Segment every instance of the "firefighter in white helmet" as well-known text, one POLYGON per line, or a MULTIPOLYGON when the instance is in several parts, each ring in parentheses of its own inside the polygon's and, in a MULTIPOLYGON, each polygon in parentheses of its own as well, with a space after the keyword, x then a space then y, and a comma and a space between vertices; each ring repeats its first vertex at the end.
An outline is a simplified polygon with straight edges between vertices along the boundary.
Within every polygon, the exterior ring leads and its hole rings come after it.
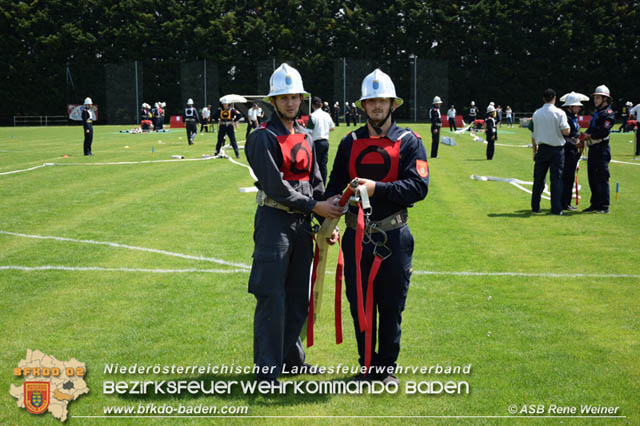
POLYGON ((628 101, 622 106, 621 111, 621 115, 622 121, 621 125, 618 130, 618 132, 626 132, 628 131, 627 126, 627 122, 630 118, 630 114, 629 113, 633 105, 630 101, 628 101))
POLYGON ((183 117, 183 121, 186 127, 187 139, 189 145, 193 145, 197 134, 197 125, 200 121, 199 116, 197 110, 194 106, 194 101, 190 97, 187 101, 187 106, 184 111, 183 117))
POLYGON ((487 141, 486 156, 487 160, 492 160, 494 155, 495 149, 495 141, 498 139, 497 130, 496 109, 495 106, 490 104, 487 108, 487 114, 485 120, 485 136, 487 141))
POLYGON ((84 156, 93 156, 92 150, 93 132, 93 126, 94 116, 92 110, 91 112, 93 101, 92 103, 92 98, 88 97, 84 100, 84 104, 81 113, 81 117, 83 125, 84 133, 84 156))
POLYGON ((440 107, 442 103, 442 99, 438 96, 434 96, 432 104, 432 108, 430 110, 431 132, 432 138, 431 151, 430 158, 438 158, 438 151, 441 129, 442 123, 440 107))
POLYGON ((476 106, 474 101, 472 100, 468 109, 468 119, 470 124, 471 122, 472 127, 475 127, 475 121, 477 117, 477 114, 478 110, 476 106))
POLYGON ((639 103, 629 110, 629 119, 635 121, 636 140, 635 151, 635 157, 640 156, 640 124, 639 126, 640 118, 640 103, 639 103))
POLYGON ((578 120, 578 115, 583 105, 581 102, 580 94, 572 92, 564 96, 563 107, 567 117, 567 121, 570 127, 569 135, 564 135, 565 142, 564 147, 564 164, 562 176, 563 183, 562 200, 562 209, 572 211, 577 209, 571 203, 573 196, 573 188, 576 172, 576 168, 582 152, 582 147, 579 141, 579 136, 580 126, 578 120))
POLYGON ((356 380, 381 380, 386 383, 399 382, 394 374, 400 349, 401 321, 410 281, 413 246, 413 237, 407 225, 409 208, 426 197, 428 191, 429 173, 426 151, 419 136, 409 129, 398 127, 391 114, 404 102, 397 94, 391 78, 378 68, 363 79, 360 97, 356 104, 368 117, 365 125, 345 136, 338 147, 327 189, 326 196, 338 195, 355 178, 359 179, 361 190, 367 192, 372 209, 365 224, 369 238, 360 239, 362 229, 357 207, 352 206, 347 213, 343 244, 346 291, 355 327, 360 366, 384 368, 383 373, 367 370, 367 374, 356 375, 356 380), (379 264, 377 275, 371 267, 377 254, 387 257, 379 264), (365 313, 364 307, 366 294, 372 294, 372 303, 365 313), (362 275, 356 271, 361 267, 362 275), (372 232, 372 228, 382 232, 372 232))
POLYGON ((610 132, 615 123, 615 114, 611 107, 612 98, 608 87, 600 84, 593 93, 593 102, 596 109, 584 137, 586 143, 589 148, 588 157, 588 175, 591 192, 591 205, 583 211, 590 212, 609 213, 610 201, 609 179, 610 175, 608 166, 611 159, 610 140, 610 132))
POLYGON ((255 295, 257 301, 254 318, 254 364, 260 368, 256 378, 261 381, 276 382, 287 356, 292 352, 302 352, 293 357, 299 363, 304 363, 304 352, 298 338, 308 313, 310 268, 313 257, 313 243, 311 217, 313 213, 323 217, 338 217, 343 213, 333 200, 323 201, 324 187, 317 161, 314 146, 306 130, 298 125, 296 118, 303 100, 310 95, 304 89, 300 74, 296 69, 283 63, 273 73, 270 79, 270 93, 264 100, 273 104, 274 111, 270 118, 249 134, 245 147, 247 159, 257 177, 258 203, 255 217, 253 262, 249 282, 249 292, 255 295))

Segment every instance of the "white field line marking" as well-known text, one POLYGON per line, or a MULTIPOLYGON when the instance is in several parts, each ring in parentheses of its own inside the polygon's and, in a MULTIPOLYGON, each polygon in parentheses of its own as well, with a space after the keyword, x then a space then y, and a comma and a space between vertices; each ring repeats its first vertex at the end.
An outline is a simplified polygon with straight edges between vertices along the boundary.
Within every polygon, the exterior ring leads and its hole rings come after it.
MULTIPOLYGON (((74 266, 45 265, 41 266, 2 265, 0 271, 5 270, 16 270, 28 272, 39 271, 71 271, 82 272, 86 271, 101 272, 121 272, 156 273, 160 274, 203 273, 225 274, 238 273, 249 273, 248 269, 200 269, 196 268, 174 269, 121 268, 109 268, 93 266, 82 267, 74 266)), ((502 276, 513 277, 567 278, 629 278, 640 279, 640 274, 610 274, 588 273, 537 273, 515 272, 485 272, 463 271, 419 271, 413 271, 413 274, 420 275, 438 275, 445 276, 498 277, 502 276)), ((327 274, 334 274, 334 271, 328 271, 327 274)))
POLYGON ((195 268, 177 269, 159 269, 137 268, 109 268, 94 266, 83 267, 50 265, 36 266, 5 265, 0 266, 0 270, 18 270, 27 272, 38 271, 77 271, 118 272, 131 272, 154 273, 164 274, 175 273, 213 273, 220 274, 243 273, 247 273, 248 269, 199 269, 195 268))
POLYGON ((636 165, 636 166, 640 165, 640 163, 634 163, 621 161, 615 160, 611 160, 612 163, 625 164, 632 165, 636 165))
POLYGON ((220 259, 201 256, 196 256, 156 249, 133 246, 111 242, 88 240, 83 240, 61 237, 24 234, 11 232, 0 230, 0 234, 8 235, 25 238, 40 239, 44 239, 96 245, 104 245, 119 248, 123 248, 131 250, 141 251, 159 254, 186 259, 203 261, 241 268, 246 270, 250 269, 250 266, 240 263, 236 263, 230 262, 220 259))
MULTIPOLYGON (((523 185, 533 185, 533 182, 529 182, 520 180, 515 178, 501 178, 490 176, 485 176, 471 175, 470 178, 475 180, 482 181, 493 181, 510 183, 519 189, 528 193, 532 195, 532 191, 522 186, 523 185)), ((545 184, 544 193, 549 195, 543 195, 540 197, 545 199, 550 200, 550 195, 547 185, 545 184)))

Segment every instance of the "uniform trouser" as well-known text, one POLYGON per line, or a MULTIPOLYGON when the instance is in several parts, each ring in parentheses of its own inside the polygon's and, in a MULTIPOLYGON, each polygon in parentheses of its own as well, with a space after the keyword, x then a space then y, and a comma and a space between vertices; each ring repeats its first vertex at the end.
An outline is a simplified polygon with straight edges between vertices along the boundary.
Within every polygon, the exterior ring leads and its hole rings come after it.
POLYGON ((431 128, 432 139, 431 152, 431 157, 434 158, 438 156, 438 151, 440 136, 440 131, 441 127, 432 125, 431 128))
POLYGON ((185 125, 186 125, 187 139, 188 143, 191 144, 193 143, 192 137, 194 140, 197 133, 197 124, 195 120, 191 119, 187 119, 185 125))
POLYGON ((320 171, 325 186, 326 188, 327 182, 327 169, 328 159, 329 141, 325 139, 319 139, 314 142, 316 153, 317 160, 320 171))
POLYGON ((164 122, 165 118, 164 116, 160 116, 158 119, 158 130, 163 130, 164 122))
POLYGON ((87 129, 84 129, 84 145, 83 147, 84 151, 84 155, 88 155, 92 153, 92 149, 93 129, 91 128, 87 129), (89 132, 86 131, 89 130, 89 132))
POLYGON ((532 210, 536 211, 540 210, 540 199, 544 188, 547 170, 550 174, 551 212, 556 214, 562 212, 562 192, 563 188, 562 177, 564 161, 564 150, 563 146, 552 146, 545 144, 539 144, 537 152, 535 156, 534 177, 534 182, 532 191, 531 206, 532 210))
POLYGON ((298 214, 289 214, 283 211, 268 207, 258 207, 255 218, 253 263, 249 281, 249 292, 255 295, 257 302, 254 317, 254 364, 260 367, 268 367, 269 371, 257 374, 258 380, 274 380, 280 375, 285 357, 295 350, 297 341, 308 312, 310 269, 313 256, 313 241, 310 232, 311 225, 309 219, 298 214))
POLYGON ((564 146, 564 156, 563 179, 563 190, 562 205, 563 209, 567 209, 571 205, 574 181, 575 181, 576 169, 580 156, 576 145, 567 141, 564 146))
POLYGON ((610 198, 609 179, 610 175, 608 166, 611 159, 610 146, 608 141, 596 144, 589 147, 588 158, 588 179, 591 192, 591 206, 598 210, 605 210, 609 208, 610 204, 610 198))
POLYGON ((208 132, 209 126, 209 119, 203 117, 201 122, 201 126, 200 130, 201 134, 204 130, 204 132, 208 132))
POLYGON ((488 135, 487 138, 486 157, 488 160, 492 160, 495 150, 495 139, 493 138, 490 139, 488 135))
POLYGON ((225 143, 224 139, 225 135, 229 135, 230 142, 236 156, 239 157, 239 152, 235 136, 235 132, 233 124, 225 124, 221 123, 219 126, 218 138, 216 148, 216 154, 219 154, 221 150, 225 143))
POLYGON ((452 131, 456 131, 457 129, 455 121, 455 118, 448 118, 449 125, 449 129, 452 131))
POLYGON ((636 126, 636 142, 635 155, 638 156, 640 155, 640 124, 639 122, 636 126))
MULTIPOLYGON (((408 226, 388 232, 388 247, 392 250, 392 255, 382 262, 374 283, 374 306, 372 330, 372 351, 371 366, 391 367, 395 368, 400 349, 402 313, 404 309, 410 282, 414 241, 408 226), (376 340, 379 345, 376 352, 376 340)), ((343 236, 344 270, 347 296, 355 328, 360 365, 365 366, 365 333, 360 331, 360 326, 358 321, 355 259, 355 231, 348 227, 343 236)), ((373 260, 373 244, 363 244, 361 268, 363 303, 366 307, 366 299, 368 278, 373 260)))

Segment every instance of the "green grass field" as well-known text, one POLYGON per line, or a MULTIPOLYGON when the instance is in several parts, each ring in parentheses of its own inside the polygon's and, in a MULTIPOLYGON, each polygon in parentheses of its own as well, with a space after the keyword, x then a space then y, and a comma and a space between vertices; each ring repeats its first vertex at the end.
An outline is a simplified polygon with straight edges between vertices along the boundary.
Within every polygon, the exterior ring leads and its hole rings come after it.
MULTIPOLYGON (((471 180, 471 174, 532 181, 533 163, 528 130, 501 128, 495 160, 485 161, 485 145, 473 141, 469 134, 455 136, 457 147, 441 145, 439 159, 430 160, 430 186, 427 198, 410 210, 410 225, 415 238, 414 272, 404 317, 400 366, 472 366, 470 375, 403 373, 398 394, 365 395, 323 394, 249 395, 237 389, 229 395, 104 395, 103 382, 111 380, 251 380, 248 374, 105 374, 105 365, 251 365, 254 297, 247 293, 248 271, 241 266, 251 264, 255 194, 238 191, 253 184, 248 169, 225 160, 189 161, 213 153, 217 134, 198 135, 195 146, 188 146, 183 128, 164 134, 131 135, 118 133, 127 126, 96 126, 93 149, 95 157, 82 156, 82 131, 80 127, 0 128, 0 338, 0 424, 60 424, 49 414, 38 417, 18 408, 8 386, 23 383, 12 372, 29 349, 38 349, 63 361, 75 357, 86 364, 89 393, 70 404, 68 424, 290 424, 326 422, 360 424, 640 424, 640 220, 640 161, 633 159, 632 134, 612 134, 612 158, 623 163, 611 163, 611 214, 572 213, 568 218, 549 215, 550 201, 542 200, 543 215, 530 215, 530 195, 508 183, 471 180), (152 405, 248 406, 248 418, 98 418, 107 406, 152 405), (616 418, 534 418, 505 418, 514 403, 520 411, 523 405, 572 406, 590 405, 619 407, 616 418), (468 381, 469 395, 408 395, 403 386, 409 381, 468 381), (57 164, 12 174, 6 172, 29 169, 47 163, 57 164), (172 155, 184 155, 185 160, 166 162, 172 155), (304 419, 297 416, 342 416, 304 419), (131 164, 94 165, 105 163, 135 162, 131 164), (619 181, 619 201, 614 192, 619 181)), ((332 289, 328 283, 314 346, 307 351, 307 362, 323 366, 358 365, 352 322, 343 297, 344 344, 334 345, 332 289)), ((283 377, 283 381, 345 381, 352 375, 337 373, 319 376, 283 377)), ((581 163, 581 209, 590 205, 585 161, 581 163)), ((332 133, 331 159, 348 128, 343 125, 332 133)), ((424 136, 427 149, 431 142, 428 125, 411 126, 424 136)), ((331 248, 329 271, 335 270, 336 248, 331 248)), ((245 139, 242 125, 238 139, 245 139)))

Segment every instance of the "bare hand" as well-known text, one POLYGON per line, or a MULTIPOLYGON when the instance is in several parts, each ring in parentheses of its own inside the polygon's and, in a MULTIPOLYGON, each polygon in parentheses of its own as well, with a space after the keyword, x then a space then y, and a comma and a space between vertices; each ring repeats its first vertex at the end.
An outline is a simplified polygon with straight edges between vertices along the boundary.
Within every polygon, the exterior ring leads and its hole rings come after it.
POLYGON ((317 202, 313 209, 313 212, 320 216, 331 219, 340 217, 343 213, 343 208, 339 206, 331 198, 330 200, 317 202))
POLYGON ((87 128, 86 133, 90 133, 90 130, 88 129, 87 128))
POLYGON ((330 238, 327 238, 327 243, 330 245, 334 245, 338 240, 340 235, 339 230, 337 227, 333 232, 330 238))
POLYGON ((376 182, 375 181, 363 178, 358 178, 358 181, 361 186, 365 186, 367 190, 367 193, 369 197, 373 196, 373 195, 375 191, 376 182))

